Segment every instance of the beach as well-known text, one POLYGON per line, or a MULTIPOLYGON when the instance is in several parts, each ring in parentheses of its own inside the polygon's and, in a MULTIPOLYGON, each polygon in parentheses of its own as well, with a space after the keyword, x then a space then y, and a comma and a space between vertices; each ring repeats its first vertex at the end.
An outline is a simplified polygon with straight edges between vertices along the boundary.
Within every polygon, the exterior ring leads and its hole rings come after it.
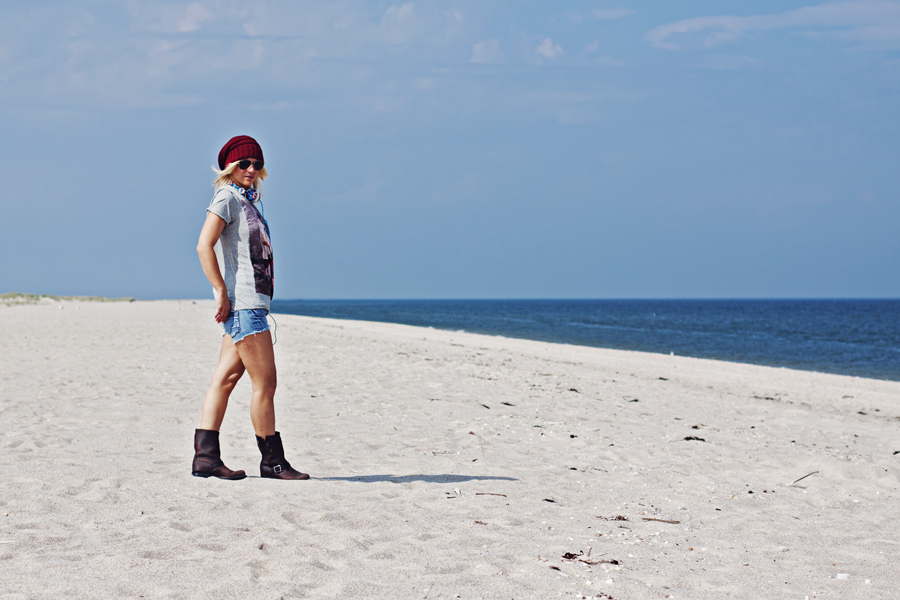
POLYGON ((896 519, 900 480, 900 383, 667 355, 572 346, 391 324, 276 315, 277 423, 290 464, 313 477, 304 483, 259 479, 259 456, 249 418, 250 378, 237 385, 221 431, 223 459, 230 468, 248 471, 242 482, 191 477, 192 438, 222 340, 211 300, 96 302, 44 299, 34 304, 0 306, 4 335, 0 380, 0 478, 0 599, 63 598, 591 598, 896 598, 900 580, 900 526, 896 519))

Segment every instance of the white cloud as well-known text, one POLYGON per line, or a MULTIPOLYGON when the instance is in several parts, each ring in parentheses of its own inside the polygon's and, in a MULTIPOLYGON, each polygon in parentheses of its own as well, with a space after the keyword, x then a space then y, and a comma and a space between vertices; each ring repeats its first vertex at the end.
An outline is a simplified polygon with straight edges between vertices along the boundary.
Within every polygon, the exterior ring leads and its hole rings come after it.
MULTIPOLYGON (((600 66, 617 66, 615 67, 623 66, 622 62, 616 60, 609 56, 600 56, 602 57, 591 58, 588 60, 589 64, 600 66)), ((600 43, 596 41, 586 45, 584 51, 584 55, 589 55, 599 51, 600 43)))
POLYGON ((414 79, 414 87, 425 92, 430 92, 435 91, 440 88, 439 82, 437 79, 430 77, 421 77, 414 79))
POLYGON ((553 59, 563 55, 563 49, 558 44, 554 44, 550 38, 545 38, 541 44, 536 49, 537 54, 547 59, 553 59))
POLYGON ((505 54, 501 49, 498 39, 484 41, 475 43, 472 48, 472 56, 469 62, 479 64, 502 64, 505 59, 505 54))
MULTIPOLYGON (((198 30, 204 22, 216 20, 218 18, 214 6, 209 6, 208 0, 202 0, 188 5, 165 3, 156 3, 145 5, 130 2, 128 9, 132 17, 141 22, 143 26, 152 31, 172 33, 188 33, 198 30)), ((95 19, 91 18, 92 25, 96 26, 95 19)), ((86 34, 88 30, 82 30, 80 34, 86 34)), ((225 10, 226 15, 232 12, 225 10)))
POLYGON ((594 17, 598 19, 615 19, 624 17, 634 13, 636 11, 632 9, 622 8, 615 8, 613 9, 595 9, 593 12, 594 17))
POLYGON ((520 95, 518 101, 523 104, 533 104, 543 106, 557 106, 592 104, 599 103, 610 99, 612 95, 606 92, 596 91, 576 91, 564 89, 542 89, 527 92, 520 95))
POLYGON ((380 30, 386 41, 393 44, 403 44, 415 36, 417 28, 415 22, 414 5, 411 1, 400 6, 394 5, 389 7, 382 18, 380 24, 380 30))
POLYGON ((178 32, 183 33, 189 32, 198 29, 203 22, 211 19, 214 15, 200 3, 196 3, 187 7, 182 17, 176 20, 176 28, 178 32))
POLYGON ((879 1, 858 1, 854 2, 838 2, 806 7, 772 15, 738 16, 712 16, 687 19, 656 27, 647 34, 647 40, 655 47, 680 50, 681 46, 672 41, 673 37, 702 34, 702 47, 713 47, 742 38, 755 31, 767 31, 779 29, 800 29, 810 36, 838 38, 880 43, 900 44, 900 3, 879 1))
POLYGON ((602 56, 590 60, 589 62, 594 65, 601 66, 609 66, 618 67, 625 66, 623 62, 615 60, 615 59, 609 56, 602 56))
MULTIPOLYGON (((333 0, 321 3, 289 3, 273 0, 193 0, 189 2, 162 0, 155 2, 122 2, 100 10, 91 2, 74 2, 48 6, 23 4, 0 23, 0 103, 27 106, 31 104, 128 108, 201 104, 213 100, 222 82, 236 77, 259 83, 245 100, 250 104, 270 95, 275 102, 300 90, 333 90, 348 101, 372 94, 373 82, 389 79, 400 65, 430 61, 435 68, 454 63, 471 43, 459 11, 447 11, 438 3, 402 1, 380 6, 360 0, 333 0)), ((385 91, 385 95, 407 93, 420 73, 413 73, 397 92, 385 91)), ((377 106, 388 106, 390 102, 378 101, 377 106)))
POLYGON ((752 57, 733 55, 712 55, 705 58, 699 65, 702 68, 713 70, 729 70, 733 71, 751 69, 758 66, 756 61, 752 57))
POLYGON ((404 22, 412 18, 414 11, 414 5, 411 1, 400 6, 393 5, 387 9, 381 23, 394 21, 395 22, 404 22))
POLYGON ((564 31, 552 38, 510 35, 508 28, 490 21, 489 16, 467 5, 453 11, 438 1, 423 0, 374 3, 361 0, 330 0, 322 3, 273 0, 203 0, 113 3, 100 11, 92 0, 77 0, 49 7, 23 4, 0 25, 0 109, 92 108, 126 110, 152 107, 219 104, 223 86, 230 81, 247 82, 246 94, 232 97, 231 103, 263 110, 327 101, 365 111, 437 110, 461 102, 488 102, 487 98, 519 93, 502 84, 488 93, 484 82, 470 78, 459 63, 469 60, 472 64, 551 63, 575 53, 581 66, 618 64, 602 54, 607 49, 598 45, 590 55, 582 56, 576 45, 569 49, 564 31))

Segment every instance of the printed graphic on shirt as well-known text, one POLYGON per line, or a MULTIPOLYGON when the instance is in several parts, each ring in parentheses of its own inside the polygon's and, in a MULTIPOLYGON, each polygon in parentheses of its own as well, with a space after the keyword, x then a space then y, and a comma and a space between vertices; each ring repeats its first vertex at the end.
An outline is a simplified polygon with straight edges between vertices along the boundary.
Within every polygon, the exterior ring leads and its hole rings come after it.
POLYGON ((267 224, 260 216, 257 210, 246 201, 241 199, 248 224, 250 257, 253 267, 256 293, 273 297, 274 284, 273 279, 273 254, 267 224))

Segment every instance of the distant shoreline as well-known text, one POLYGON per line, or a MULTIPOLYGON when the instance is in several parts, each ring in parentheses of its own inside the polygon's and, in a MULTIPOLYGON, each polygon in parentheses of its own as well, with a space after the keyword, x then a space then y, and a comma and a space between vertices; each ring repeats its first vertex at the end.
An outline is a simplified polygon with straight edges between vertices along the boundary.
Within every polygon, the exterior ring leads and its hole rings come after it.
POLYGON ((25 293, 12 292, 8 293, 0 294, 0 302, 9 306, 13 305, 36 304, 42 301, 52 301, 50 302, 65 301, 100 302, 132 302, 136 300, 134 297, 111 298, 99 296, 61 296, 45 294, 33 294, 25 293))
MULTIPOLYGON (((492 299, 486 300, 274 300, 272 313, 405 325, 575 346, 681 356, 818 373, 844 375, 880 381, 900 381, 900 329, 900 299, 823 299, 605 300, 492 299), (854 308, 858 313, 843 314, 854 308), (597 311, 611 313, 598 316, 597 311), (872 306, 882 311, 873 313, 872 306)), ((13 292, 0 295, 0 307, 63 302, 121 303, 138 301, 134 298, 110 298, 98 296, 65 296, 13 292)), ((181 299, 173 302, 207 302, 203 300, 181 299)))

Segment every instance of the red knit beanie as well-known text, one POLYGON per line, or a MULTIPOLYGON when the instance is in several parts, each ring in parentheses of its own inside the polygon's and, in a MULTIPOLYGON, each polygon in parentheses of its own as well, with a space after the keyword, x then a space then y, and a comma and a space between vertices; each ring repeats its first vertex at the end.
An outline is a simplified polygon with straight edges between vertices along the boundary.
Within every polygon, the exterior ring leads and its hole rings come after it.
POLYGON ((256 159, 264 161, 263 152, 256 140, 248 136, 237 136, 232 138, 223 146, 218 155, 218 164, 220 170, 224 170, 228 164, 244 159, 256 159))

